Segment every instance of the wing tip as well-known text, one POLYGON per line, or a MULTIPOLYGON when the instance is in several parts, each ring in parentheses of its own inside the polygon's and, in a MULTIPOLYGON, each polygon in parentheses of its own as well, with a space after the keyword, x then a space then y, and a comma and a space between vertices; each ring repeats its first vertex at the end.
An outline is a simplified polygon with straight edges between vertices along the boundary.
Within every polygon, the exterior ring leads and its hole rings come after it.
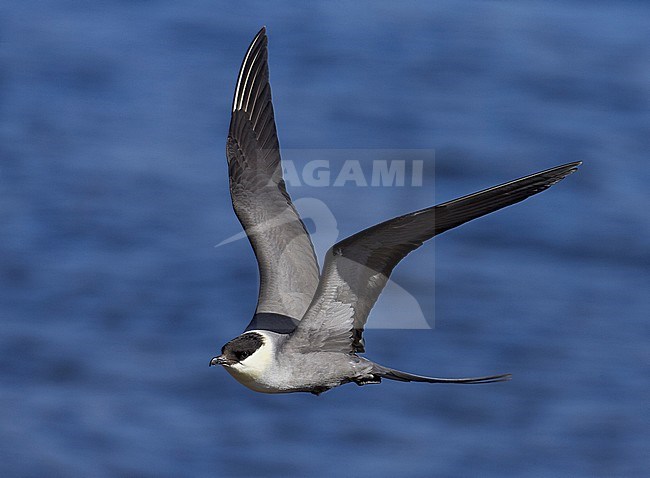
POLYGON ((263 25, 257 33, 251 43, 251 46, 248 48, 250 49, 259 42, 267 38, 267 34, 266 25, 263 25))
POLYGON ((578 168, 584 163, 581 161, 575 161, 577 162, 569 163, 568 166, 570 166, 570 167, 567 173, 567 175, 568 175, 572 174, 578 170, 578 168))
POLYGON ((561 179, 577 171, 578 169, 583 163, 582 161, 576 161, 554 167, 536 174, 552 173, 556 173, 561 179))
POLYGON ((262 40, 267 37, 266 32, 267 31, 265 26, 264 24, 256 34, 250 44, 249 49, 250 49, 261 40, 262 40))
POLYGON ((582 161, 577 161, 568 163, 554 167, 549 169, 532 175, 533 178, 535 176, 545 178, 546 183, 544 184, 543 189, 546 189, 556 184, 577 171, 582 164, 582 161))
POLYGON ((235 89, 231 110, 233 113, 238 110, 240 110, 242 106, 241 104, 243 91, 245 87, 244 73, 247 69, 247 65, 252 52, 259 48, 265 49, 268 43, 268 38, 266 34, 266 26, 263 25, 251 42, 244 56, 239 72, 235 89))

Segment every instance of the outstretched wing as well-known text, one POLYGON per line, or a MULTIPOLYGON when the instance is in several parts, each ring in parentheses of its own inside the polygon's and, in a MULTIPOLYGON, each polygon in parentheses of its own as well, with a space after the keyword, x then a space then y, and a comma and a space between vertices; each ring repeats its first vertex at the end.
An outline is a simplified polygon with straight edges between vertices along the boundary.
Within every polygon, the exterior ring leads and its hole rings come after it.
POLYGON ((239 74, 232 107, 232 114, 227 144, 227 154, 232 202, 235 211, 249 239, 257 259, 260 278, 260 287, 256 312, 260 317, 271 318, 300 320, 309 306, 317 287, 319 278, 318 264, 310 238, 286 190, 283 177, 269 82, 266 31, 263 27, 252 42, 244 58, 239 74))
POLYGON ((395 218, 371 227, 339 242, 328 251, 322 275, 317 292, 307 312, 285 346, 300 351, 319 349, 354 352, 364 352, 362 333, 370 311, 388 280, 393 269, 401 259, 432 237, 466 222, 523 200, 548 188, 576 170, 581 163, 575 162, 550 169, 435 206, 395 218))

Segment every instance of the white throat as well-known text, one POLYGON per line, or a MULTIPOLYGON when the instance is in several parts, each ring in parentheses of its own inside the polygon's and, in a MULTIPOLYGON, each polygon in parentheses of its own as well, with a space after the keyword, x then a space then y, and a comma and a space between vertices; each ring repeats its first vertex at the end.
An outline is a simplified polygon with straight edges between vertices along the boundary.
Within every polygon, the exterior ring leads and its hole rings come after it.
POLYGON ((266 374, 273 364, 275 359, 275 345, 274 338, 264 331, 254 330, 245 333, 255 333, 264 336, 264 343, 252 354, 240 362, 232 365, 223 366, 238 382, 256 391, 268 392, 269 390, 265 383, 265 379, 266 374))

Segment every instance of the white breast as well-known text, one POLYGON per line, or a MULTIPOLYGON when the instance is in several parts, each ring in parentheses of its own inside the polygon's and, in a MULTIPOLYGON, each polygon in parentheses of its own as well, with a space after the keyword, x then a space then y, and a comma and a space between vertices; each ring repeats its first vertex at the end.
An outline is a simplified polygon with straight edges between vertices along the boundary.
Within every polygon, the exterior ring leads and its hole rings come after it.
POLYGON ((281 391, 272 385, 270 378, 270 372, 273 368, 275 364, 275 345, 273 337, 263 331, 250 331, 264 336, 264 344, 251 355, 239 363, 224 367, 235 379, 243 385, 255 391, 267 393, 276 393, 281 391))

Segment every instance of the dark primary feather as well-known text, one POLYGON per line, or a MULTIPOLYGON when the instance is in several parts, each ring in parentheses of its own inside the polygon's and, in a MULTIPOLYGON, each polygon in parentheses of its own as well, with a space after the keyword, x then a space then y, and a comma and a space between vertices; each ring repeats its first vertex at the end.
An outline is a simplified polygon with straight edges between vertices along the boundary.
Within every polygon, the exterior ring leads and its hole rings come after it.
POLYGON ((397 263, 412 251, 434 236, 466 222, 523 200, 548 188, 576 170, 580 163, 576 162, 552 168, 432 207, 391 219, 360 232, 339 242, 328 251, 317 292, 307 312, 286 346, 299 350, 306 350, 314 348, 355 352, 363 352, 362 332, 370 311, 397 263))
POLYGON ((476 218, 521 201, 550 187, 566 177, 576 171, 581 162, 574 162, 555 167, 484 190, 443 203, 434 207, 435 215, 435 235, 439 234, 476 218))
POLYGON ((227 143, 227 154, 230 182, 230 190, 234 209, 248 237, 257 258, 260 277, 260 287, 256 313, 277 314, 298 320, 302 318, 318 285, 319 274, 317 261, 310 238, 286 190, 281 168, 279 146, 274 118, 269 81, 267 54, 267 39, 265 28, 261 28, 251 44, 242 63, 233 100, 231 121, 227 143))

